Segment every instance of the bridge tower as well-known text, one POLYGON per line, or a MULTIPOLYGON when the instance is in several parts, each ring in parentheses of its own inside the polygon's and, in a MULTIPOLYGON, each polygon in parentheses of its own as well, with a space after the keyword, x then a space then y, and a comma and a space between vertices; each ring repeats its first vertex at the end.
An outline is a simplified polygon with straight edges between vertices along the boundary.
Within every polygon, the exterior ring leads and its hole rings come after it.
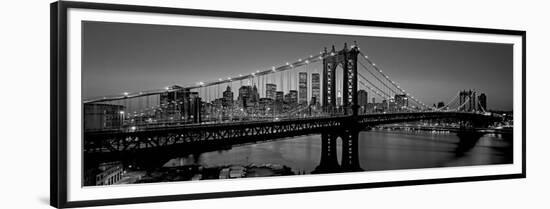
POLYGON ((349 110, 351 109, 353 115, 357 117, 359 106, 357 96, 357 57, 359 53, 359 50, 356 43, 352 48, 348 48, 347 44, 345 44, 343 49, 339 51, 335 51, 334 45, 329 53, 325 48, 323 55, 323 86, 325 87, 323 93, 323 105, 327 111, 332 112, 336 106, 336 68, 337 70, 339 65, 343 71, 343 104, 344 114, 349 114, 349 110))

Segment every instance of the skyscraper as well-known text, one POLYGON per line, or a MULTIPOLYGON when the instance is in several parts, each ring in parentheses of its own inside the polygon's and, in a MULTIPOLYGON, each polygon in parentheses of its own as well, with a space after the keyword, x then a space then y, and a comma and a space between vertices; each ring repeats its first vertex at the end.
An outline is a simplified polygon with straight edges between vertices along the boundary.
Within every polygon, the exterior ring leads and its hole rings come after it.
MULTIPOLYGON (((320 97, 321 94, 320 89, 320 74, 318 73, 312 73, 311 76, 311 83, 312 97, 312 101, 316 101, 317 103, 319 102, 321 98, 320 97), (313 99, 314 98, 316 99, 313 99)), ((311 104, 314 105, 316 104, 311 104)))
MULTIPOLYGON (((159 104, 163 111, 161 117, 166 119, 170 118, 175 119, 180 116, 183 109, 183 102, 189 92, 189 91, 179 86, 175 85, 170 87, 170 91, 167 91, 160 94, 159 104)), ((128 113, 135 110, 127 109, 128 113)))
POLYGON ((397 109, 405 109, 408 105, 408 99, 406 94, 396 94, 394 97, 395 102, 397 107, 397 109))
POLYGON ((242 86, 239 88, 238 103, 239 103, 241 107, 245 107, 249 106, 249 102, 252 91, 252 87, 250 86, 242 86))
POLYGON ((227 86, 226 91, 223 92, 223 100, 222 105, 225 107, 231 107, 233 104, 234 97, 234 93, 232 91, 230 86, 227 86))
POLYGON ((482 93, 478 96, 479 108, 477 108, 481 111, 486 111, 487 109, 487 98, 485 94, 483 93, 482 93))
POLYGON ((284 97, 284 92, 282 91, 277 91, 276 93, 275 100, 275 104, 276 112, 281 112, 283 107, 284 97))
POLYGON ((276 92, 275 101, 278 102, 283 102, 284 98, 284 92, 282 91, 278 91, 276 92))
POLYGON ((277 99, 275 98, 276 96, 276 84, 272 84, 268 83, 267 85, 266 83, 266 98, 268 98, 273 100, 277 99))
POLYGON ((299 98, 298 100, 299 104, 307 104, 307 72, 299 72, 298 78, 299 80, 299 98))
POLYGON ((291 90, 289 91, 290 99, 289 103, 292 105, 293 105, 297 104, 298 100, 298 92, 295 90, 291 90))
POLYGON ((250 101, 251 103, 255 103, 259 102, 259 98, 260 98, 257 86, 255 84, 252 89, 250 97, 250 101))
POLYGON ((201 99, 198 94, 198 92, 191 92, 191 93, 189 96, 191 102, 190 103, 190 107, 187 109, 188 113, 188 117, 192 119, 194 123, 199 123, 201 122, 202 112, 202 108, 201 110, 202 103, 201 99))
POLYGON ((357 96, 358 100, 357 101, 359 106, 364 107, 368 104, 368 93, 364 90, 360 90, 357 92, 357 96))

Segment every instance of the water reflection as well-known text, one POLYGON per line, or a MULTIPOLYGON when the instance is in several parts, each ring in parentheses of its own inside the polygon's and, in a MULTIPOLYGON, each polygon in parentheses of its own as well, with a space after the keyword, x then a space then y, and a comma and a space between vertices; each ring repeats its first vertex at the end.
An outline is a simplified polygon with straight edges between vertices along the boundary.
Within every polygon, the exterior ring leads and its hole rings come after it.
POLYGON ((196 164, 204 166, 276 164, 288 166, 297 174, 345 172, 421 168, 512 163, 511 142, 498 135, 486 135, 470 133, 455 134, 451 133, 447 134, 415 133, 377 130, 358 132, 345 131, 338 133, 326 133, 285 139, 261 143, 236 146, 227 150, 207 152, 191 155, 186 155, 170 160, 166 165, 170 164, 180 166, 196 164))
MULTIPOLYGON (((95 163, 89 158, 85 165, 116 169, 116 173, 108 170, 109 175, 116 174, 111 178, 104 180, 104 184, 119 183, 138 183, 215 179, 327 173, 385 170, 496 164, 512 163, 512 144, 510 135, 481 134, 477 132, 443 133, 435 133, 423 131, 376 130, 360 131, 345 130, 257 143, 239 145, 216 151, 190 150, 184 146, 165 149, 153 149, 111 157, 118 160, 109 164, 95 163)), ((97 163, 103 160, 95 159, 97 163)), ((87 185, 98 185, 91 183, 87 185)))

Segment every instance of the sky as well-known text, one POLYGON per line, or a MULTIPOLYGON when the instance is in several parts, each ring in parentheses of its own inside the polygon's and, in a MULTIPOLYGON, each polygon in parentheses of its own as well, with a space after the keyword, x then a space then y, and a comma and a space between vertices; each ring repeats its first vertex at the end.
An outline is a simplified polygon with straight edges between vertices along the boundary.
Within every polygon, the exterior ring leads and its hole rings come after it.
POLYGON ((511 44, 503 44, 375 37, 246 30, 119 23, 96 22, 86 21, 83 25, 82 53, 83 97, 88 98, 162 88, 173 85, 195 84, 199 81, 210 81, 266 69, 303 58, 335 45, 336 49, 341 49, 346 41, 350 46, 355 40, 363 52, 384 72, 412 95, 429 105, 442 101, 447 101, 456 95, 459 90, 475 89, 486 94, 488 109, 499 110, 512 110, 513 104, 513 49, 511 44))

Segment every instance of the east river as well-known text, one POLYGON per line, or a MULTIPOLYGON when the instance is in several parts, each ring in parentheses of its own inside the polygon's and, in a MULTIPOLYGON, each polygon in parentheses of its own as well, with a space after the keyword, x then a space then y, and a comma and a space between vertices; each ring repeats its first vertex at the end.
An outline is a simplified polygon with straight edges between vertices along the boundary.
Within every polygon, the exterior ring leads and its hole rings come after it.
MULTIPOLYGON (((497 134, 487 134, 480 138, 473 147, 459 152, 459 139, 454 133, 413 132, 378 130, 360 132, 358 143, 358 156, 361 169, 367 171, 401 169, 426 168, 457 166, 482 165, 512 163, 512 144, 511 139, 506 139, 497 134)), ((283 165, 290 168, 294 173, 309 174, 319 165, 321 157, 321 135, 310 135, 285 139, 235 146, 227 150, 207 152, 197 155, 187 155, 170 160, 164 166, 176 166, 197 165, 206 166, 239 165, 243 166, 273 164, 283 165)), ((338 139, 337 144, 338 162, 341 162, 342 150, 342 140, 338 139)))

